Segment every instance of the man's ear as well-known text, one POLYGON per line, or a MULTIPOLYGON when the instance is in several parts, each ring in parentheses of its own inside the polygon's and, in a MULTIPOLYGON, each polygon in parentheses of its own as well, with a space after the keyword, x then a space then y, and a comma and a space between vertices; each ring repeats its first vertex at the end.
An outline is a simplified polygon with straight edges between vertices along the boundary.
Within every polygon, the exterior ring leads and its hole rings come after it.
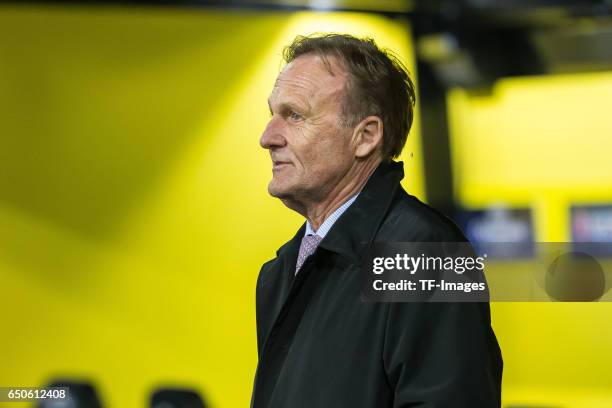
POLYGON ((381 118, 377 116, 369 116, 365 118, 355 127, 353 135, 353 141, 355 149, 355 156, 359 158, 364 158, 375 152, 382 145, 383 139, 383 123, 381 118))

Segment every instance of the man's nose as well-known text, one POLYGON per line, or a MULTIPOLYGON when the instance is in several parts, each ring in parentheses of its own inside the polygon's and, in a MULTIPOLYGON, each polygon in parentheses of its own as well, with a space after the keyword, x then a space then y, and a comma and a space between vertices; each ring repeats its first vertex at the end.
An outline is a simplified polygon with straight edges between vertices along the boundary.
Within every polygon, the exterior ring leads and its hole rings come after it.
POLYGON ((283 129, 280 118, 275 117, 273 116, 268 123, 260 139, 260 144, 262 148, 269 149, 286 146, 286 140, 283 134, 283 129))

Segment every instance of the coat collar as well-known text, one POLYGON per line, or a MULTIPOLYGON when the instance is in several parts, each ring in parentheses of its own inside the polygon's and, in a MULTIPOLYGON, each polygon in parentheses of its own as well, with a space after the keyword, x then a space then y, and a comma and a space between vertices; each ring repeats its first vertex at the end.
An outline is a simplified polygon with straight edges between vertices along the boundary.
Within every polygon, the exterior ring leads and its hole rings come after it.
MULTIPOLYGON (((318 247, 344 256, 353 261, 359 261, 363 246, 373 241, 383 219, 391 205, 394 196, 404 175, 402 162, 382 162, 369 178, 361 192, 355 201, 336 222, 318 247)), ((281 247, 277 252, 277 256, 283 258, 296 256, 305 230, 305 222, 291 240, 281 247)))

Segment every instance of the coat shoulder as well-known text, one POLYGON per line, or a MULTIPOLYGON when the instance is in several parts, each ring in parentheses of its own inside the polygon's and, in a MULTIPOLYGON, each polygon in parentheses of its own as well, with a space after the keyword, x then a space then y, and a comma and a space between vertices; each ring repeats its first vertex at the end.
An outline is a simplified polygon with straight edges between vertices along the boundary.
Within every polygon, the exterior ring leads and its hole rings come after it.
POLYGON ((404 190, 400 188, 394 199, 387 215, 383 221, 377 238, 385 240, 424 242, 462 242, 467 240, 460 228, 450 219, 439 211, 422 202, 417 198, 409 194, 404 190))

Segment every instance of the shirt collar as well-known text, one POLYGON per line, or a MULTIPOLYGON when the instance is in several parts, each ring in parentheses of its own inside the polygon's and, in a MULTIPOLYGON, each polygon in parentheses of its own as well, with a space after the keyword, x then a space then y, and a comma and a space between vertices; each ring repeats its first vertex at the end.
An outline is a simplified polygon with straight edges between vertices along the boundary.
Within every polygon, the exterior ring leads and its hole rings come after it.
POLYGON ((329 216, 328 216, 315 232, 309 221, 306 222, 305 235, 317 235, 324 239, 328 232, 334 224, 340 217, 351 205, 358 197, 359 193, 357 193, 346 201, 339 207, 329 216))

